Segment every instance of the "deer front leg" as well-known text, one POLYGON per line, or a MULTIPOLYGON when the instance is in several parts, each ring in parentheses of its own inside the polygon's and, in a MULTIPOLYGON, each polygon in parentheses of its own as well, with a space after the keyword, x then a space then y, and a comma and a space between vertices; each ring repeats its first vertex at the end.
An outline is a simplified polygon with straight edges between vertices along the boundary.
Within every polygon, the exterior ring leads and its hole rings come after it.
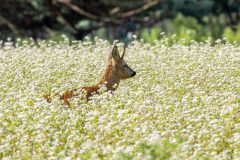
POLYGON ((64 105, 67 105, 70 109, 71 105, 70 107, 70 102, 66 99, 64 99, 64 105))

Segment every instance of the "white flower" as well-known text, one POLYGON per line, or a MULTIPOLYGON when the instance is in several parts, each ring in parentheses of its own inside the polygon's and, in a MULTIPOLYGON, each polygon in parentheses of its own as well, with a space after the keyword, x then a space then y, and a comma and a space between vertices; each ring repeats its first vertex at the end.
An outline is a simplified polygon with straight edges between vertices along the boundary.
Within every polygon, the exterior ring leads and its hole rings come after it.
MULTIPOLYGON (((88 86, 99 82, 111 46, 108 41, 96 38, 94 43, 87 39, 82 42, 76 42, 69 47, 67 36, 64 42, 58 44, 54 42, 39 41, 39 46, 34 46, 34 42, 23 42, 15 47, 10 44, 4 47, 0 47, 0 141, 0 154, 7 159, 58 159, 100 159, 104 156, 108 159, 120 159, 125 156, 134 157, 132 159, 151 158, 151 154, 140 151, 141 145, 146 143, 154 151, 155 147, 159 145, 171 155, 170 159, 202 159, 206 158, 213 159, 237 159, 239 155, 240 136, 239 131, 239 73, 239 46, 228 43, 224 44, 217 40, 215 46, 211 46, 211 39, 203 43, 194 42, 189 46, 178 44, 168 45, 169 38, 164 39, 154 41, 154 45, 144 43, 135 39, 129 46, 126 62, 136 71, 138 76, 121 82, 114 94, 105 93, 106 88, 105 84, 101 89, 102 94, 94 96, 92 101, 86 103, 85 99, 81 99, 81 86, 88 86), (53 96, 50 104, 41 97, 46 93, 61 93, 73 89, 79 89, 80 96, 70 100, 71 108, 64 107, 58 96, 53 96), (171 147, 162 143, 162 139, 178 145, 177 149, 171 147)), ((124 44, 114 41, 119 47, 124 44)))

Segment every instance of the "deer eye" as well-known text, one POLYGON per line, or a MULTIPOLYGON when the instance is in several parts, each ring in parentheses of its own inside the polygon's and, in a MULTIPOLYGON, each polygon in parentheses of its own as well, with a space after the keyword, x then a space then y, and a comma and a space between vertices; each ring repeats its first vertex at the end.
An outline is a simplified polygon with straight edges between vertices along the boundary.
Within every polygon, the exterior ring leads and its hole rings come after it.
POLYGON ((124 67, 129 67, 126 65, 126 64, 122 66, 124 67))

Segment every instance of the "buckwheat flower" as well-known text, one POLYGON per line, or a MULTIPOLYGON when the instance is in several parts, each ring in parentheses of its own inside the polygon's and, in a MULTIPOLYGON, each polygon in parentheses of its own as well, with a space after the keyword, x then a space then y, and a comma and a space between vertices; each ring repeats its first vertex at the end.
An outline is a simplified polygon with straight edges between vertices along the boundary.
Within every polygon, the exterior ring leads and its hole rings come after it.
POLYGON ((137 39, 137 35, 133 35, 133 37, 132 35, 133 39, 137 39))
MULTIPOLYGON (((0 133, 4 144, 0 146, 0 152, 6 155, 5 157, 19 157, 23 159, 29 154, 33 158, 57 158, 57 154, 61 153, 62 158, 98 158, 99 153, 111 159, 118 159, 122 158, 120 153, 124 154, 124 150, 130 150, 125 153, 137 159, 144 158, 151 158, 150 152, 143 153, 138 150, 138 146, 147 141, 162 144, 162 139, 172 143, 179 143, 177 149, 172 151, 170 159, 197 159, 201 158, 220 159, 229 159, 230 150, 233 158, 237 159, 239 150, 238 119, 238 99, 239 77, 237 73, 239 57, 239 47, 228 43, 213 45, 195 42, 188 46, 184 46, 180 44, 167 45, 166 40, 154 41, 154 45, 135 40, 129 46, 128 62, 137 70, 138 76, 128 81, 121 82, 118 89, 113 93, 104 93, 100 95, 94 95, 92 100, 87 103, 79 97, 71 99, 71 108, 64 107, 58 96, 53 96, 52 104, 47 102, 41 97, 44 93, 62 93, 66 91, 95 83, 103 71, 106 58, 111 44, 107 41, 96 38, 94 43, 88 40, 83 42, 76 42, 70 47, 67 41, 57 44, 53 42, 39 41, 39 48, 33 45, 26 44, 8 49, 0 48, 0 58, 5 60, 0 62, 0 72, 2 80, 0 85, 0 133), (183 138, 180 142, 175 137, 183 138)), ((115 42, 121 47, 121 43, 115 42)), ((156 149, 153 144, 152 149, 156 149)))

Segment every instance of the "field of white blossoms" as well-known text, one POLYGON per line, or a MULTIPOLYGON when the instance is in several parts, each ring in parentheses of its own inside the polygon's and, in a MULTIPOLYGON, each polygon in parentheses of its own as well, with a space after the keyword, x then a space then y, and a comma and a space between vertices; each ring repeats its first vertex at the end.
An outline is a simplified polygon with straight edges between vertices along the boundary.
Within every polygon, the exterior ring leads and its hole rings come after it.
POLYGON ((114 95, 107 93, 94 96, 92 101, 88 102, 75 98, 71 100, 71 109, 64 106, 61 101, 55 98, 52 103, 48 103, 41 97, 46 93, 56 93, 97 83, 100 78, 106 64, 108 54, 112 46, 109 42, 98 39, 93 42, 88 41, 76 42, 70 45, 66 42, 57 43, 40 41, 38 45, 31 43, 13 46, 9 44, 0 48, 0 159, 60 159, 64 158, 73 159, 201 159, 240 159, 240 45, 219 42, 213 46, 208 43, 193 43, 187 46, 176 44, 170 46, 160 41, 156 41, 154 45, 147 44, 136 40, 130 44, 125 57, 126 62, 138 73, 135 77, 121 82, 114 95))

